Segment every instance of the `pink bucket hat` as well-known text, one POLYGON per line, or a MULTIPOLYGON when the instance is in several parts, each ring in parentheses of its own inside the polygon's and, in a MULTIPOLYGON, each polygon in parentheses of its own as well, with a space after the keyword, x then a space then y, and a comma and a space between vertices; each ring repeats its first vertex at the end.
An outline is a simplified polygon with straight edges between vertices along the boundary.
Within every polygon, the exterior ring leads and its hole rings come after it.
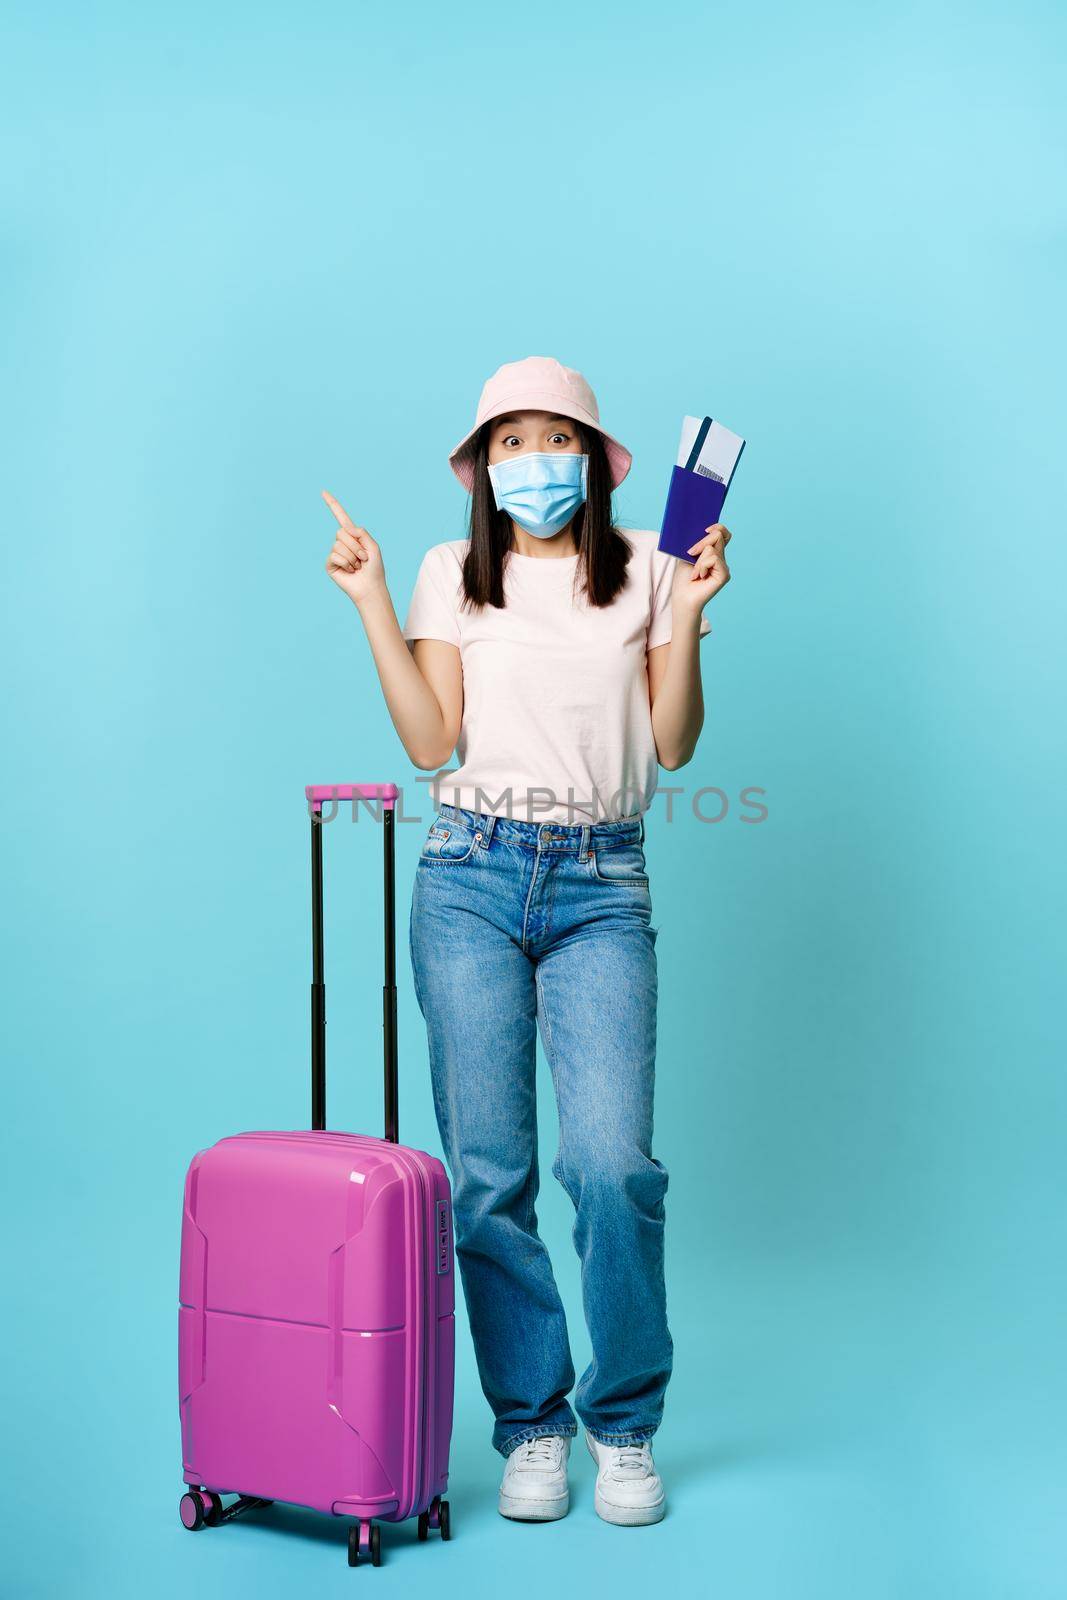
POLYGON ((597 401, 592 389, 581 374, 550 357, 531 356, 519 361, 503 364, 486 382, 482 390, 474 426, 449 454, 449 464, 468 492, 472 489, 474 476, 474 437, 485 422, 510 412, 524 409, 543 410, 573 419, 598 431, 602 436, 610 466, 613 488, 617 488, 630 470, 632 455, 623 445, 600 426, 597 401))

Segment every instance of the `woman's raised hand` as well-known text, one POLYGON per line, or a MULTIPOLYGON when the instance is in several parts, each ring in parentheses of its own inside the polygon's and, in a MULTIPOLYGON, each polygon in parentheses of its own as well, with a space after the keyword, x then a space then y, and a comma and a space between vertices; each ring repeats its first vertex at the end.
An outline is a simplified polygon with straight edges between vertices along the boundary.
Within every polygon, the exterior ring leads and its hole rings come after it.
POLYGON ((698 615, 710 599, 730 581, 730 574, 725 555, 725 549, 732 537, 731 531, 719 522, 707 528, 702 538, 689 547, 688 554, 696 558, 692 565, 682 560, 678 560, 672 592, 672 607, 698 615))
POLYGON ((340 503, 324 489, 321 495, 338 523, 336 539, 327 559, 326 570, 331 578, 359 606, 370 596, 386 588, 384 565, 379 547, 366 529, 353 523, 340 503))

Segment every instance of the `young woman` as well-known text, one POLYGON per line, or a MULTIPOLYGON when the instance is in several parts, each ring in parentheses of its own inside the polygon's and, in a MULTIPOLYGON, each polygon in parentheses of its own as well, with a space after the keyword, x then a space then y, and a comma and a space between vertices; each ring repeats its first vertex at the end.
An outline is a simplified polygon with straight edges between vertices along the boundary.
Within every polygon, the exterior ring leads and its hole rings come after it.
POLYGON ((539 1183, 535 1103, 535 1050, 539 1028, 559 1104, 560 1144, 552 1171, 571 1197, 592 1357, 575 1390, 575 1407, 597 1467, 595 1510, 610 1523, 658 1522, 666 1502, 649 1443, 660 1424, 673 1353, 665 1306, 663 1238, 667 1171, 651 1152, 657 999, 656 937, 644 857, 644 815, 655 792, 658 764, 674 771, 691 759, 704 719, 698 641, 710 628, 702 609, 730 578, 723 552, 731 533, 718 523, 692 546, 693 566, 658 552, 656 532, 616 528, 610 498, 632 464, 630 453, 600 426, 596 399, 582 375, 546 357, 503 365, 483 387, 474 427, 452 451, 449 462, 470 495, 469 537, 433 545, 422 562, 403 630, 393 609, 378 544, 326 494, 340 527, 326 569, 359 608, 393 722, 414 765, 439 771, 456 751, 462 764, 436 785, 444 796, 423 844, 411 905, 410 944, 417 998, 426 1021, 436 1116, 453 1184, 456 1249, 483 1389, 495 1416, 492 1442, 506 1459, 498 1509, 507 1517, 548 1521, 568 1510, 567 1457, 578 1423, 567 1398, 575 1379, 564 1313, 534 1212, 539 1183))

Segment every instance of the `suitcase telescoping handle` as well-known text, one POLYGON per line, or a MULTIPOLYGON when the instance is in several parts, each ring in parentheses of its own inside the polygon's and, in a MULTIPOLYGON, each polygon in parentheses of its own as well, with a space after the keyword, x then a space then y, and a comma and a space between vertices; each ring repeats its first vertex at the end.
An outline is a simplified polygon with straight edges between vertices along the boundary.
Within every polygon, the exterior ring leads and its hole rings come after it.
POLYGON ((384 1068, 384 1138, 398 1144, 398 1077, 395 912, 395 807, 399 792, 395 784, 371 784, 367 785, 308 785, 305 790, 311 824, 312 914, 311 1055, 312 1075, 312 1130, 326 1130, 326 1021, 323 941, 323 881, 322 848, 323 806, 332 803, 334 817, 340 801, 376 802, 383 829, 384 855, 384 943, 385 953, 383 999, 384 1068))

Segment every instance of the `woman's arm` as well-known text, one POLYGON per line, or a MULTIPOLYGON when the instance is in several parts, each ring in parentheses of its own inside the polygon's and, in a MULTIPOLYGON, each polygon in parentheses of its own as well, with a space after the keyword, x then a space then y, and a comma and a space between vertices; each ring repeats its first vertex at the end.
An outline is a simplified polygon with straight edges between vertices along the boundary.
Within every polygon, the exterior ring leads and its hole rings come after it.
POLYGON ((415 640, 414 655, 404 639, 388 589, 380 549, 365 528, 354 525, 336 499, 324 493, 324 498, 338 521, 337 538, 325 564, 328 574, 355 603, 368 638, 389 712, 408 757, 416 767, 435 771, 448 761, 458 740, 462 714, 462 673, 459 648, 444 641, 432 639, 415 640))
POLYGON ((653 731, 659 763, 668 770, 675 770, 685 765, 692 757, 704 723, 704 708, 699 651, 699 616, 694 625, 675 620, 670 641, 649 651, 647 657, 649 686, 653 731))
POLYGON ((695 564, 678 561, 671 597, 672 629, 670 641, 647 652, 649 690, 653 730, 659 763, 668 770, 676 770, 691 761, 703 726, 704 706, 699 649, 699 629, 704 606, 731 579, 723 552, 732 535, 722 524, 714 524, 688 552, 697 556, 695 564))

